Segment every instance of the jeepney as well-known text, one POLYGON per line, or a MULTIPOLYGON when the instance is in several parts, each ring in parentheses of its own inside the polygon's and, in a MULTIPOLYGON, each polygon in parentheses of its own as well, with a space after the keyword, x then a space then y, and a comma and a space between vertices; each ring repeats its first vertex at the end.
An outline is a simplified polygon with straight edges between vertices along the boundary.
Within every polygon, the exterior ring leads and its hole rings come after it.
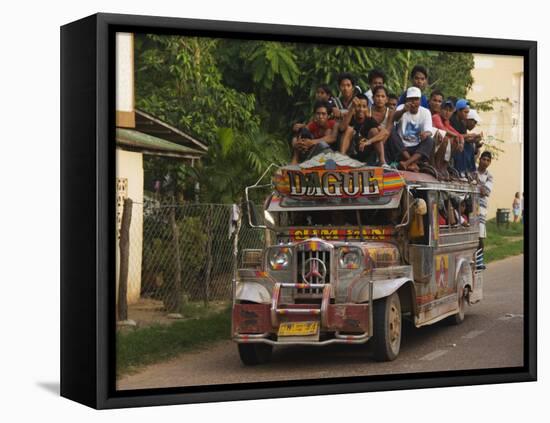
POLYGON ((482 300, 483 270, 476 270, 479 227, 479 190, 475 183, 464 179, 441 181, 428 174, 367 166, 346 156, 331 151, 322 153, 303 163, 279 168, 274 174, 270 186, 272 190, 264 205, 264 224, 259 224, 258 211, 249 199, 250 191, 267 185, 256 184, 246 189, 249 225, 266 229, 265 248, 258 250, 244 250, 233 286, 232 338, 237 344, 241 360, 246 366, 270 361, 274 345, 302 345, 321 346, 338 343, 353 344, 372 343, 373 358, 380 361, 394 360, 399 355, 403 319, 409 319, 417 328, 446 319, 457 325, 464 320, 465 306, 482 300))

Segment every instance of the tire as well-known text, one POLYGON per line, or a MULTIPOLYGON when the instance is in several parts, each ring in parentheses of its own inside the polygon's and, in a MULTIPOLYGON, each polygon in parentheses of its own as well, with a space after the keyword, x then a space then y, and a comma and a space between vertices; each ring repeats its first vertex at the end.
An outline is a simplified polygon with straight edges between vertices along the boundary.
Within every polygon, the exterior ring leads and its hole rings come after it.
POLYGON ((378 361, 393 361, 398 356, 400 349, 402 330, 402 319, 399 295, 396 292, 389 296, 374 302, 373 319, 373 329, 374 331, 372 341, 374 358, 378 361))
POLYGON ((270 361, 272 356, 273 346, 268 344, 260 343, 238 343, 238 349, 240 358, 243 364, 248 365, 257 365, 266 363, 270 361))
POLYGON ((459 311, 455 314, 449 317, 448 321, 450 325, 459 325, 464 321, 465 317, 466 299, 465 301, 466 290, 463 289, 459 291, 458 300, 457 298, 459 311))

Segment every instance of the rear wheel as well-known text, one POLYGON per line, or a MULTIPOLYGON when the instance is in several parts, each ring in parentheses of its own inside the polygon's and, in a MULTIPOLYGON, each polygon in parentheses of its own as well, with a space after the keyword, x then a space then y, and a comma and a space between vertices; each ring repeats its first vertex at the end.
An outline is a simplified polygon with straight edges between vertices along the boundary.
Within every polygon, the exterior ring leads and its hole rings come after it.
POLYGON ((448 318, 448 322, 452 325, 459 325, 464 321, 465 317, 466 302, 467 288, 459 291, 458 296, 458 312, 448 318))
POLYGON ((246 365, 255 365, 267 363, 271 360, 273 347, 272 345, 261 343, 239 343, 238 346, 239 355, 242 362, 246 365))
POLYGON ((400 300, 399 296, 396 292, 389 296, 374 302, 373 319, 373 326, 374 332, 372 342, 373 346, 374 358, 378 361, 393 361, 398 355, 400 350, 402 327, 402 321, 400 300))

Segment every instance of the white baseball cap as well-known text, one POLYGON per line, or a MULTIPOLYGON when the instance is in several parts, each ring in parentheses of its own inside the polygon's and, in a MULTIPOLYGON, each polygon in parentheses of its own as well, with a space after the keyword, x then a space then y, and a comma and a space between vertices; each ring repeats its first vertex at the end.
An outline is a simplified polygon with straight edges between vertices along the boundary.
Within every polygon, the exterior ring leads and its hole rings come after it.
POLYGON ((479 116, 476 110, 474 109, 470 109, 468 115, 467 114, 467 119, 472 119, 476 121, 476 123, 480 123, 481 122, 481 118, 479 116))
POLYGON ((419 88, 415 87, 409 87, 407 90, 406 94, 406 98, 420 98, 421 96, 421 91, 419 88))

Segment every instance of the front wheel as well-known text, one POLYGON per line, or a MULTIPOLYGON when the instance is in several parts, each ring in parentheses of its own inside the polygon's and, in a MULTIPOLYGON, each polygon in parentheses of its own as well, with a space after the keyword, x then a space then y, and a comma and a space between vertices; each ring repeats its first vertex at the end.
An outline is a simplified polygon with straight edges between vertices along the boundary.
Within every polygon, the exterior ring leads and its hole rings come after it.
POLYGON ((238 346, 239 355, 242 362, 246 365, 254 365, 263 364, 269 362, 271 359, 273 347, 272 345, 261 343, 239 343, 238 346))
POLYGON ((373 317, 373 328, 374 332, 372 341, 373 345, 374 358, 378 361, 393 361, 398 355, 400 350, 402 327, 402 322, 401 309, 399 296, 396 292, 389 296, 374 302, 373 317))

